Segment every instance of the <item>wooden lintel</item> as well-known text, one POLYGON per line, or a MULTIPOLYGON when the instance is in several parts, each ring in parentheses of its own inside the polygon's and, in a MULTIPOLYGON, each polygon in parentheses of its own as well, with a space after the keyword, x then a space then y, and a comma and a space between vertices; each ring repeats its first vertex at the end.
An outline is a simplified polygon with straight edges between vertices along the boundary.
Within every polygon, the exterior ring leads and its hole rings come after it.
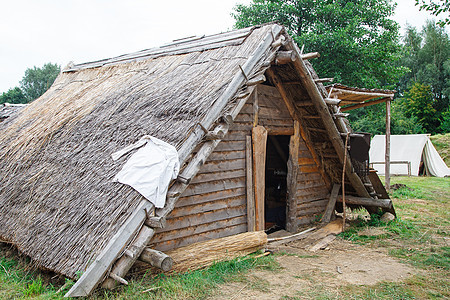
POLYGON ((386 97, 381 99, 366 102, 364 103, 354 105, 343 107, 340 108, 341 112, 343 112, 355 109, 364 107, 378 104, 383 103, 392 99, 390 97, 386 97))
POLYGON ((294 133, 294 129, 292 128, 267 128, 269 136, 270 135, 293 135, 294 133))

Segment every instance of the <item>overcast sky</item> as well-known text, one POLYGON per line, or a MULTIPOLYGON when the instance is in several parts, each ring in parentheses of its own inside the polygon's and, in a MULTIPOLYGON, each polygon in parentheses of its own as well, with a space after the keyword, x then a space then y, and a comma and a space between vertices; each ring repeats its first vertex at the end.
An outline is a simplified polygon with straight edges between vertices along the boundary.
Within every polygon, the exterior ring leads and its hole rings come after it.
MULTIPOLYGON (((0 0, 0 85, 0 93, 18 85, 26 69, 35 66, 41 67, 48 62, 56 63, 64 67, 70 61, 78 63, 111 57, 160 45, 176 39, 195 35, 212 34, 231 30, 233 25, 233 19, 230 15, 235 4, 248 4, 252 0, 167 0, 163 1, 149 0, 0 0)), ((407 22, 412 25, 421 28, 430 16, 425 12, 419 12, 413 0, 398 0, 395 20, 403 27, 407 22)))

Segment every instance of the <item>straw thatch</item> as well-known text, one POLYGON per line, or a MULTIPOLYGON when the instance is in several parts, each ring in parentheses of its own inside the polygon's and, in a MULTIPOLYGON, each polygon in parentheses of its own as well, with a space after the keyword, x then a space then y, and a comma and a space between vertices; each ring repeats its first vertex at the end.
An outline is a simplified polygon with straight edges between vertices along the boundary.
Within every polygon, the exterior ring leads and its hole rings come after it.
POLYGON ((45 94, 25 108, 17 117, 7 119, 0 123, 2 138, 0 146, 0 237, 14 244, 23 252, 31 257, 36 264, 74 278, 78 271, 83 271, 130 215, 139 203, 141 196, 130 187, 110 181, 126 161, 127 156, 115 163, 109 155, 148 134, 161 139, 179 148, 191 130, 201 119, 224 90, 265 34, 269 31, 271 26, 238 31, 235 35, 216 36, 199 44, 195 41, 175 44, 109 60, 75 66, 61 73, 53 85, 45 94))
POLYGON ((3 103, 5 104, 0 104, 0 122, 4 121, 7 118, 15 116, 20 111, 27 105, 25 104, 15 104, 3 103))

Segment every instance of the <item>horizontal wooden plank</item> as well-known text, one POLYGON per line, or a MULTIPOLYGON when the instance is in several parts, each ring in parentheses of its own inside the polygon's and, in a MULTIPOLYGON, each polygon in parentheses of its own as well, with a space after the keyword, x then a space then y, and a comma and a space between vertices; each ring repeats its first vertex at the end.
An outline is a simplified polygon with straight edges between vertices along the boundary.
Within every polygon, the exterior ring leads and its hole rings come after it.
POLYGON ((319 188, 324 187, 322 188, 327 189, 327 187, 325 183, 321 180, 309 181, 298 181, 297 187, 298 191, 299 189, 314 188, 319 188))
POLYGON ((317 166, 300 166, 299 168, 299 172, 306 173, 312 173, 319 172, 319 170, 317 166))
POLYGON ((315 165, 315 162, 313 158, 311 157, 299 157, 298 159, 298 163, 300 166, 309 165, 315 165))
POLYGON ((220 172, 233 170, 244 169, 246 168, 245 162, 245 158, 241 159, 223 160, 208 161, 201 167, 198 173, 200 174, 220 172))
MULTIPOLYGON (((241 140, 243 141, 221 141, 217 146, 215 149, 215 151, 231 151, 244 150, 245 152, 245 140, 241 140)), ((251 130, 251 129, 252 128, 248 129, 251 130)))
POLYGON ((218 161, 225 160, 240 159, 245 158, 245 151, 241 150, 236 150, 238 151, 215 151, 209 156, 207 161, 218 161))
POLYGON ((181 197, 177 202, 176 207, 180 207, 192 205, 200 203, 203 203, 221 199, 229 198, 239 196, 246 195, 246 190, 245 186, 240 188, 236 188, 224 190, 220 190, 218 191, 185 197, 181 197))
POLYGON ((215 173, 211 173, 197 174, 191 182, 191 184, 207 182, 214 181, 218 179, 218 178, 223 179, 229 179, 242 177, 246 175, 245 170, 246 169, 242 168, 241 169, 229 171, 220 171, 215 173))
POLYGON ((240 233, 247 232, 247 224, 241 224, 239 225, 233 226, 222 229, 210 231, 205 233, 190 236, 185 238, 158 243, 150 245, 151 248, 157 250, 162 251, 166 251, 198 242, 229 236, 240 233))
POLYGON ((192 215, 220 209, 235 207, 247 204, 246 203, 246 196, 238 196, 236 197, 229 198, 203 203, 195 204, 195 205, 179 207, 174 209, 171 213, 169 218, 175 218, 192 215))
POLYGON ((214 222, 214 220, 223 220, 237 217, 246 215, 246 205, 241 205, 241 206, 226 208, 214 211, 211 211, 194 215, 171 218, 167 219, 166 227, 157 230, 157 232, 165 232, 175 230, 181 228, 199 225, 214 222))
POLYGON ((237 130, 233 131, 229 131, 222 140, 225 141, 241 141, 246 139, 246 135, 247 135, 245 131, 242 131, 237 130))
POLYGON ((298 216, 310 216, 319 214, 324 212, 326 207, 324 206, 315 206, 317 207, 312 207, 305 209, 298 210, 297 213, 298 216))
POLYGON ((305 180, 314 181, 323 181, 322 176, 318 173, 301 173, 297 175, 297 178, 298 182, 307 181, 305 180))
POLYGON ((297 198, 299 199, 303 199, 309 196, 326 196, 329 194, 329 190, 325 188, 319 187, 321 188, 311 188, 297 189, 297 198))
POLYGON ((326 207, 326 206, 328 203, 329 199, 322 199, 318 200, 314 200, 316 201, 298 203, 297 208, 299 210, 307 209, 313 207, 326 207))
POLYGON ((297 219, 297 223, 300 227, 300 225, 305 225, 313 223, 316 221, 318 221, 318 217, 315 215, 313 216, 304 216, 300 217, 297 219))
POLYGON ((221 180, 221 179, 205 183, 191 184, 186 189, 181 196, 186 197, 194 195, 198 195, 208 193, 236 188, 241 188, 246 186, 245 182, 245 177, 241 177, 243 178, 231 179, 221 180))
POLYGON ((200 224, 195 226, 189 226, 171 231, 159 233, 154 238, 154 242, 156 243, 183 238, 195 235, 214 230, 225 229, 233 226, 242 224, 246 224, 247 220, 246 215, 233 218, 229 218, 222 220, 216 220, 212 222, 204 224, 200 224))

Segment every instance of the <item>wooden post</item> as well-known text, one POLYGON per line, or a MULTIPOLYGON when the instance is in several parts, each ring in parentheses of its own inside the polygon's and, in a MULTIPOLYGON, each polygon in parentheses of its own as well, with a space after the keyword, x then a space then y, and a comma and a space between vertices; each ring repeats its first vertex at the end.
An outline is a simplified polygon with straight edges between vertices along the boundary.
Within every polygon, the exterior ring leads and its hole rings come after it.
POLYGON ((247 203, 247 220, 248 232, 256 231, 255 206, 253 179, 252 146, 252 141, 251 136, 246 136, 246 173, 247 179, 246 177, 247 203))
POLYGON ((389 192, 390 188, 390 100, 389 100, 387 101, 386 102, 386 134, 385 163, 385 187, 388 192, 389 192))
POLYGON ((297 224, 296 220, 297 216, 297 182, 299 149, 300 139, 300 125, 298 121, 294 121, 294 135, 291 136, 289 147, 289 157, 287 165, 288 170, 287 177, 287 190, 288 198, 287 196, 286 221, 286 230, 289 232, 297 232, 297 224))
POLYGON ((265 168, 266 152, 267 134, 267 130, 262 126, 258 126, 252 128, 253 155, 254 188, 255 202, 255 208, 256 227, 255 225, 257 231, 265 229, 264 214, 265 181, 265 168))
POLYGON ((257 86, 256 86, 254 91, 253 92, 253 110, 254 118, 253 127, 256 127, 258 124, 259 110, 259 106, 258 93, 257 86))

